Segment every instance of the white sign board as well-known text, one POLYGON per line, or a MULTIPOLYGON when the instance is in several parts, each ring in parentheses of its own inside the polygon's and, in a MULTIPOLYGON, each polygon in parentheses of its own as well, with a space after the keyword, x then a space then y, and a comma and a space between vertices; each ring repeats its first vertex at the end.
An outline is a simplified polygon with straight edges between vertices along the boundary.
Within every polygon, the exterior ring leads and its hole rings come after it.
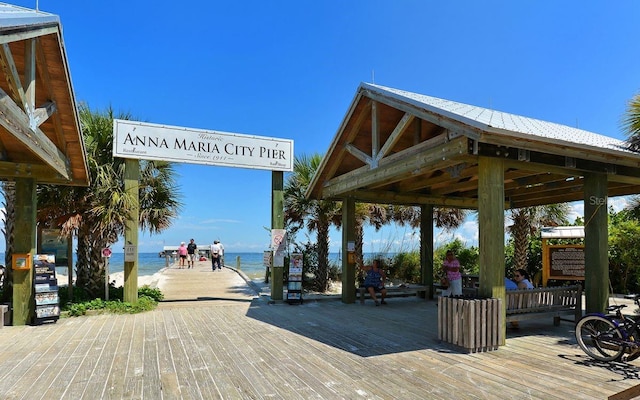
POLYGON ((258 169, 277 171, 293 171, 293 140, 271 138, 215 131, 211 131, 114 119, 113 157, 153 160, 258 169))
POLYGON ((136 247, 137 246, 133 245, 126 244, 124 247, 124 261, 127 262, 135 262, 137 261, 136 256, 137 256, 136 247))

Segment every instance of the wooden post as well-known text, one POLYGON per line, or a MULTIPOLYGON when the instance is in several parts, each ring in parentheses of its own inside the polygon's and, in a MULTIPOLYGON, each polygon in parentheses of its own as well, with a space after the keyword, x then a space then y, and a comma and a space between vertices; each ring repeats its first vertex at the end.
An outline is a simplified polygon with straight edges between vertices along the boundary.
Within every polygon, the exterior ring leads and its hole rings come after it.
POLYGON ((353 198, 344 198, 342 204, 342 254, 344 255, 342 258, 342 303, 353 304, 356 298, 356 284, 355 280, 356 272, 355 247, 355 202, 353 198), (349 250, 349 243, 353 244, 350 252, 349 250))
MULTIPOLYGON (((505 270, 504 245, 504 164, 502 159, 479 156, 478 206, 479 248, 480 287, 479 292, 480 296, 502 299, 501 321, 500 332, 506 332, 506 322, 504 274, 505 270)), ((505 345, 505 335, 501 335, 501 345, 505 345)))
POLYGON ((134 261, 124 262, 124 302, 137 303, 138 299, 138 231, 139 209, 139 160, 135 159, 125 159, 124 185, 126 194, 130 195, 135 199, 129 212, 129 217, 125 224, 125 247, 128 245, 134 246, 134 261))
MULTIPOLYGON (((272 229, 284 229, 284 175, 282 171, 272 171, 272 229)), ((271 267, 271 300, 283 300, 283 267, 271 267)))
POLYGON ((584 181, 584 198, 585 260, 585 284, 586 312, 603 312, 608 305, 609 291, 608 243, 607 182, 607 174, 597 174, 585 174, 584 181))
POLYGON ((66 239, 67 241, 67 264, 68 274, 67 272, 68 280, 68 299, 73 301, 73 285, 74 287, 73 280, 73 242, 72 235, 68 235, 66 239))
MULTIPOLYGON (((36 184, 34 179, 20 179, 15 179, 15 206, 14 254, 31 254, 32 262, 36 252, 36 213, 37 209, 36 184)), ((35 312, 35 305, 33 281, 33 267, 26 270, 12 270, 13 288, 13 315, 12 320, 14 325, 25 325, 31 322, 35 312)))
POLYGON ((421 284, 425 285, 427 289, 426 295, 428 299, 434 299, 434 284, 433 277, 434 273, 433 254, 433 205, 422 205, 421 208, 420 233, 420 253, 421 275, 421 284))

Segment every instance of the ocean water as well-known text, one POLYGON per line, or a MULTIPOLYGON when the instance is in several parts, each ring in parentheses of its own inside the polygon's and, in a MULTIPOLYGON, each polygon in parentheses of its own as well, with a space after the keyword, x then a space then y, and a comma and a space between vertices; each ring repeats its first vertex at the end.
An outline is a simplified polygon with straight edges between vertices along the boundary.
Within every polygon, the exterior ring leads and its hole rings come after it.
MULTIPOLYGON (((263 263, 263 253, 238 253, 226 252, 224 259, 225 265, 236 268, 237 264, 237 259, 239 256, 240 268, 248 277, 254 278, 264 276, 265 270, 263 263)), ((166 267, 166 261, 165 257, 161 257, 156 253, 138 253, 138 276, 151 275, 166 267)), ((124 271, 124 253, 115 253, 110 257, 109 264, 109 273, 115 273, 124 271)), ((63 267, 61 273, 66 270, 63 267)))
MULTIPOLYGON (((235 268, 239 265, 239 268, 249 277, 253 279, 265 276, 265 268, 263 262, 263 253, 241 252, 237 253, 226 251, 224 259, 225 265, 235 268)), ((157 253, 138 253, 138 276, 152 275, 157 272, 166 267, 166 260, 157 253)), ((109 274, 120 272, 124 270, 124 253, 113 253, 109 260, 109 274)), ((341 259, 339 253, 329 253, 329 262, 340 265, 341 259)), ((56 267, 57 274, 67 275, 67 267, 56 267)), ((4 253, 0 253, 0 260, 4 260, 4 253)))

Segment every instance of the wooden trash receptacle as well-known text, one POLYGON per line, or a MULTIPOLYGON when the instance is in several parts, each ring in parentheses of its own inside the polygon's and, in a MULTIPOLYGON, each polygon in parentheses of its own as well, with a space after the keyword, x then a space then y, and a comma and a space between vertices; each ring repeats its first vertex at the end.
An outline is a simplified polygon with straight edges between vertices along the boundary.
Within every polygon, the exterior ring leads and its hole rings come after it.
POLYGON ((470 299, 450 297, 439 297, 438 302, 438 336, 439 340, 452 344, 468 352, 480 352, 496 350, 503 341, 501 305, 502 300, 497 298, 481 299, 470 299))

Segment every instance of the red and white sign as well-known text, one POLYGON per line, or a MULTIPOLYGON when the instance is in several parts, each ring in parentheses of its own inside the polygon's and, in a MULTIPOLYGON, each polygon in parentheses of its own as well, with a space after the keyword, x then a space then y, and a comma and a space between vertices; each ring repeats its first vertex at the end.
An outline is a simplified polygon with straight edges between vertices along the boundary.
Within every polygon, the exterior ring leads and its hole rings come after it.
POLYGON ((102 256, 108 258, 112 255, 112 252, 110 248, 105 248, 103 249, 102 250, 102 256))

